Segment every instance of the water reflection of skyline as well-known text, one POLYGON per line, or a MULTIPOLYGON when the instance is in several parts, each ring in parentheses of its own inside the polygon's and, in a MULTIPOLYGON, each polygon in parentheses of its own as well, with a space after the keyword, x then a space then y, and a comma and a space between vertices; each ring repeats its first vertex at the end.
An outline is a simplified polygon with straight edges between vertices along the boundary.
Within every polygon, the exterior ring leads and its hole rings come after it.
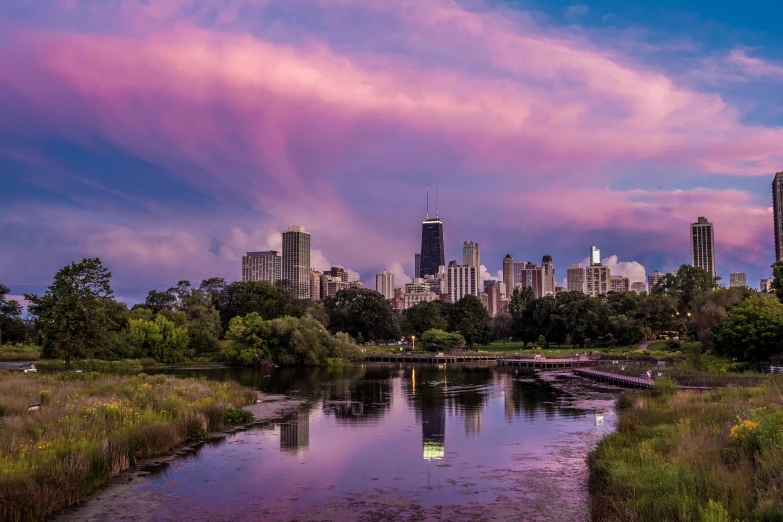
MULTIPOLYGON (((421 427, 422 455, 425 460, 442 460, 446 453, 446 426, 448 417, 462 417, 465 437, 480 437, 483 415, 493 393, 497 398, 502 394, 504 416, 509 422, 519 417, 529 420, 542 416, 548 420, 558 416, 579 417, 587 413, 571 405, 573 397, 559 388, 533 374, 522 374, 510 369, 478 365, 409 365, 371 364, 344 369, 321 385, 292 371, 278 373, 275 377, 276 387, 287 387, 283 380, 289 380, 288 386, 298 386, 310 400, 295 414, 280 424, 280 450, 285 453, 301 455, 308 450, 310 443, 310 410, 320 405, 324 414, 343 424, 379 424, 392 409, 396 385, 402 390, 402 395, 415 416, 415 423, 421 427)), ((600 425, 602 419, 596 418, 596 425, 600 425)))
POLYGON ((284 453, 302 455, 306 452, 309 447, 310 433, 309 425, 310 415, 309 410, 300 410, 280 424, 280 450, 284 453))

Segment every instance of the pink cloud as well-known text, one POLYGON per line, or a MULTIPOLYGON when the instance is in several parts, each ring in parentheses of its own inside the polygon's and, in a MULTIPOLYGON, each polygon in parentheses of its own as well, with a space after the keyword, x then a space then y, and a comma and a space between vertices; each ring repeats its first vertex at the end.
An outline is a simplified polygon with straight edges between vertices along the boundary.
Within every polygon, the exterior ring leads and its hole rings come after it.
MULTIPOLYGON (((230 223, 231 217, 194 215, 191 224, 146 221, 109 208, 110 223, 93 223, 87 215, 68 212, 71 223, 48 222, 86 252, 115 261, 130 270, 161 268, 165 274, 234 274, 242 251, 276 245, 275 233, 293 223, 303 224, 319 239, 319 267, 339 261, 364 272, 399 265, 418 249, 418 229, 400 237, 398 205, 409 211, 410 190, 431 181, 449 182, 457 213, 469 212, 480 225, 518 221, 539 230, 612 228, 626 234, 649 235, 649 243, 665 248, 670 237, 685 238, 688 224, 701 214, 713 220, 720 249, 738 249, 746 262, 761 263, 771 212, 742 190, 698 189, 660 192, 604 189, 617 163, 662 162, 709 183, 708 174, 770 175, 783 163, 783 129, 743 124, 741 112, 713 93, 687 88, 676 76, 626 56, 616 44, 582 30, 576 33, 543 25, 527 14, 474 2, 470 7, 443 0, 386 3, 351 0, 305 2, 294 0, 277 7, 296 13, 313 9, 320 17, 317 32, 266 17, 267 1, 177 2, 124 2, 111 7, 60 2, 45 16, 84 16, 86 25, 112 22, 113 31, 83 33, 10 27, 7 36, 14 46, 0 47, 0 85, 22 101, 0 107, 9 116, 0 120, 0 129, 28 136, 62 136, 89 149, 100 139, 171 171, 217 198, 230 194, 265 216, 256 223, 230 223), (345 13, 363 16, 365 25, 345 28, 345 13), (351 47, 339 45, 338 31, 350 31, 354 38, 351 47), (407 52, 387 52, 375 41, 390 41, 407 52), (254 29, 240 13, 253 8, 254 29), (202 22, 213 11, 218 17, 211 25, 202 22)), ((761 64, 739 53, 732 60, 761 72, 761 64)), ((31 165, 37 158, 10 145, 11 154, 31 165)), ((163 211, 147 201, 154 214, 163 211)))

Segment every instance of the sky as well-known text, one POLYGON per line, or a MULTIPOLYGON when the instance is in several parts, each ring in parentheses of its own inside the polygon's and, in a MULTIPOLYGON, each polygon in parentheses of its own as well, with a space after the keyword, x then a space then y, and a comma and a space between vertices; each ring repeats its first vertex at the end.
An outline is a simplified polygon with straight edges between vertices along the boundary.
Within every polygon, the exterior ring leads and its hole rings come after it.
POLYGON ((14 0, 0 3, 0 281, 17 294, 44 291, 57 268, 84 257, 98 257, 111 269, 115 293, 129 304, 143 301, 147 291, 215 276, 238 280, 243 252, 280 247, 280 231, 301 224, 312 234, 313 267, 343 266, 372 289, 377 271, 393 270, 397 287, 409 280, 420 245, 426 186, 438 189, 447 260, 461 259, 462 241, 478 241, 485 277, 497 277, 504 255, 539 263, 544 254, 553 255, 558 282, 572 263, 584 262, 594 242, 614 272, 639 280, 654 270, 669 271, 689 261, 689 224, 703 215, 715 224, 717 272, 727 284, 730 272, 745 271, 752 287, 769 274, 774 255, 770 180, 783 166, 783 3, 776 1, 599 1, 586 3, 509 0, 14 0))

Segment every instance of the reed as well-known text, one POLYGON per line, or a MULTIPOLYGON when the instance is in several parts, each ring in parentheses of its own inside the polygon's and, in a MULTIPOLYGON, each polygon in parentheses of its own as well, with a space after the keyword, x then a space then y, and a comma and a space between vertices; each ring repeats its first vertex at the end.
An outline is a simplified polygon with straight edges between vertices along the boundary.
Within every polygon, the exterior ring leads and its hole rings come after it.
POLYGON ((49 375, 17 375, 0 372, 0 519, 9 521, 42 520, 54 513, 85 499, 90 492, 131 466, 140 458, 164 455, 185 442, 203 439, 209 431, 219 430, 231 419, 251 420, 235 413, 237 409, 256 400, 256 393, 235 383, 173 378, 160 375, 106 376, 93 372, 82 373, 68 372, 49 375), (27 412, 31 403, 41 403, 40 410, 27 412))
POLYGON ((588 458, 593 519, 599 521, 631 520, 639 521, 681 520, 686 521, 783 520, 783 381, 769 377, 762 385, 738 388, 731 387, 707 392, 626 392, 618 402, 618 424, 616 432, 602 440, 588 458))

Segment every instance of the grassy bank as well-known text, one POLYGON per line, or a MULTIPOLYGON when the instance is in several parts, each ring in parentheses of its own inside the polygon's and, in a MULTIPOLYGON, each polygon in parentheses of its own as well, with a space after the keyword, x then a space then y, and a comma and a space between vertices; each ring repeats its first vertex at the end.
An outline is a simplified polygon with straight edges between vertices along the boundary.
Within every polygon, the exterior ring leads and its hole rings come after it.
POLYGON ((227 423, 250 420, 237 408, 256 401, 256 393, 235 383, 173 378, 160 375, 152 377, 141 374, 132 377, 104 376, 93 372, 83 373, 68 372, 51 375, 23 375, 0 372, 0 520, 40 520, 70 505, 84 500, 90 492, 130 466, 139 458, 165 455, 184 442, 203 439, 208 432, 222 428, 227 423), (41 403, 40 410, 27 412, 31 403, 41 403))
POLYGON ((618 403, 619 420, 616 432, 602 440, 589 457, 593 520, 602 521, 628 520, 643 521, 682 521, 727 522, 736 520, 783 521, 783 381, 769 377, 764 384, 752 387, 719 389, 708 393, 680 392, 672 395, 653 392, 626 392, 618 403))
POLYGON ((35 361, 40 355, 40 350, 39 346, 18 344, 9 344, 5 345, 0 345, 0 362, 35 361))

